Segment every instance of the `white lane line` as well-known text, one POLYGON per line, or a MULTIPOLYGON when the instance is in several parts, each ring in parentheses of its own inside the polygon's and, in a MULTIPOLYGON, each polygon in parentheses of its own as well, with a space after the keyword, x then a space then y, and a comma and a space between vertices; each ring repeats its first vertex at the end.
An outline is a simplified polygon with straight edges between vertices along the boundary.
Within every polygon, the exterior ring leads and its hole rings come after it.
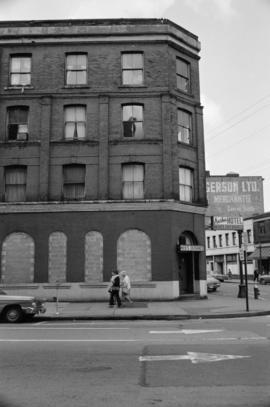
POLYGON ((36 327, 5 327, 5 330, 11 330, 9 331, 15 330, 13 331, 20 330, 128 330, 131 328, 126 328, 120 327, 122 328, 110 327, 49 327, 41 326, 43 327, 37 326, 39 327, 34 326, 36 327))
POLYGON ((224 341, 237 340, 235 341, 244 340, 253 340, 251 341, 260 340, 269 340, 265 337, 222 337, 220 338, 203 338, 203 340, 208 341, 224 341))
POLYGON ((208 333, 223 332, 223 330, 221 329, 205 330, 187 329, 183 329, 183 330, 165 331, 149 331, 150 334, 183 334, 187 335, 194 334, 208 333))
POLYGON ((0 342, 9 342, 7 343, 14 342, 137 342, 141 340, 131 339, 0 339, 0 342))

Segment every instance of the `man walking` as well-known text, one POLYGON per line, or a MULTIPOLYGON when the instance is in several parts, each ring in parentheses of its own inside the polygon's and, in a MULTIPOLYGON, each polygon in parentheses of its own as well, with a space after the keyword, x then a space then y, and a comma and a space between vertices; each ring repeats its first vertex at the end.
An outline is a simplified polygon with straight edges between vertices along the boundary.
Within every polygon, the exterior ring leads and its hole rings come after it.
POLYGON ((112 272, 111 284, 109 289, 110 295, 110 297, 109 306, 112 307, 114 306, 115 300, 116 300, 118 307, 121 307, 121 300, 119 295, 120 289, 120 278, 119 274, 117 270, 116 270, 112 272))

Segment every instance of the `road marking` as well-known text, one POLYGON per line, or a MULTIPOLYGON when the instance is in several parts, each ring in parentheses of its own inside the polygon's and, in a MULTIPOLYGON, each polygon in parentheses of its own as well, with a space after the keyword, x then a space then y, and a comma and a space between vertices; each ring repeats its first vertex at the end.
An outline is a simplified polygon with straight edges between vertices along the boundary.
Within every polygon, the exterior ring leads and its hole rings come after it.
POLYGON ((250 358, 250 356, 232 355, 213 354, 207 353, 187 352, 187 355, 164 355, 154 356, 156 355, 150 356, 140 356, 139 359, 140 362, 144 362, 165 361, 170 361, 189 360, 194 364, 212 362, 216 362, 220 361, 237 359, 246 358, 250 358))
POLYGON ((182 329, 184 330, 165 331, 149 331, 150 334, 185 334, 187 335, 192 334, 209 333, 219 332, 223 332, 223 330, 221 329, 205 330, 187 329, 182 329))
POLYGON ((14 342, 138 342, 138 340, 134 339, 0 339, 0 342, 9 342, 7 343, 14 342))
POLYGON ((38 326, 30 327, 8 327, 8 326, 4 328, 7 330, 128 330, 131 328, 121 327, 75 327, 49 327, 41 326, 43 327, 38 326))

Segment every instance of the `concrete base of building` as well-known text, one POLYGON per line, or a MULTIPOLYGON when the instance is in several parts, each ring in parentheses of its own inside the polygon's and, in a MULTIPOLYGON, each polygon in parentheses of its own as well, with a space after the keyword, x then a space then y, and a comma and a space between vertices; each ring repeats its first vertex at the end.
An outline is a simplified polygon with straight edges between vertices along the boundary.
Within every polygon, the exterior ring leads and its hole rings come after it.
MULTIPOLYGON (((0 286, 8 295, 26 295, 39 297, 47 301, 80 301, 84 302, 91 301, 103 301, 108 299, 108 282, 98 282, 94 283, 63 283, 59 284, 51 283, 43 283, 4 285, 0 286)), ((179 281, 152 281, 150 282, 136 282, 132 283, 131 294, 133 300, 174 300, 182 297, 179 291, 179 281)), ((194 294, 198 294, 201 298, 207 294, 205 281, 196 281, 194 285, 195 289, 194 294)))

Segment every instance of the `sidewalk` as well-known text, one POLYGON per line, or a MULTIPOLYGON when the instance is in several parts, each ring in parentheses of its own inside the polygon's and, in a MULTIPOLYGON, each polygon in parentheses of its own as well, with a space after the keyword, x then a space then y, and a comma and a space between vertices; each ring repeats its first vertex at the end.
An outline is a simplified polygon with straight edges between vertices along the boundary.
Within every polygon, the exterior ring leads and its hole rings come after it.
POLYGON ((116 307, 110 308, 107 302, 61 302, 57 303, 51 302, 46 303, 47 312, 44 314, 37 316, 35 320, 128 320, 170 320, 193 319, 228 318, 258 316, 261 315, 270 315, 270 301, 261 299, 256 300, 249 298, 249 312, 246 311, 246 302, 245 298, 236 298, 219 295, 219 293, 211 293, 207 299, 175 300, 176 301, 156 301, 146 302, 140 301, 130 304, 126 303, 120 308, 116 307))

